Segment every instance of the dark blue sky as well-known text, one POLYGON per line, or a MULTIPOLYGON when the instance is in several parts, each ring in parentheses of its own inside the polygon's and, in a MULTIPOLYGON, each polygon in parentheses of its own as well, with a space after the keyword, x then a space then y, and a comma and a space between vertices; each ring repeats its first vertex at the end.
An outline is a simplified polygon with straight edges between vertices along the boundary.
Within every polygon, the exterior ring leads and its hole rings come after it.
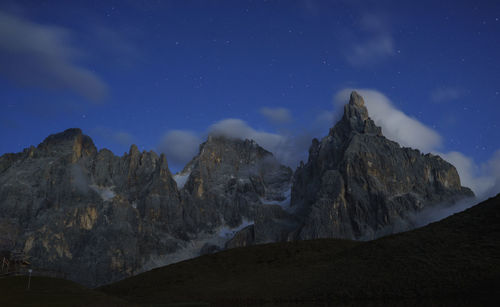
MULTIPOLYGON (((500 1, 175 1, 3 1, 0 5, 0 68, 1 134, 0 153, 17 152, 30 145, 40 143, 47 135, 72 127, 79 127, 92 137, 99 148, 107 147, 120 155, 133 143, 146 150, 172 151, 181 129, 194 142, 202 140, 212 125, 229 118, 242 120, 246 135, 265 132, 289 139, 300 135, 307 139, 288 146, 303 152, 308 137, 326 135, 334 117, 334 97, 345 88, 369 89, 384 95, 394 108, 417 120, 440 136, 441 141, 428 148, 437 152, 458 151, 478 167, 490 160, 500 148, 499 128, 500 96, 500 1)), ((171 164, 176 170, 184 163, 181 152, 173 152, 171 164)))

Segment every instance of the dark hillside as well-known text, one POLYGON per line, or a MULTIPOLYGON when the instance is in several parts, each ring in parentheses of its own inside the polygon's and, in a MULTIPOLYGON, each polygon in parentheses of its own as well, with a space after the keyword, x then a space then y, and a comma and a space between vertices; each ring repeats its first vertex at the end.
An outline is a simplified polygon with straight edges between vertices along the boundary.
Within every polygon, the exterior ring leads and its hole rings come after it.
POLYGON ((330 239, 271 244, 235 249, 197 258, 154 270, 101 288, 106 293, 141 303, 157 303, 195 301, 223 303, 277 301, 338 301, 416 298, 496 298, 500 283, 500 195, 492 198, 465 211, 419 229, 363 243, 330 239))
POLYGON ((61 279, 44 277, 32 277, 31 282, 30 290, 27 290, 28 276, 13 276, 11 277, 4 277, 0 278, 0 306, 21 306, 26 307, 30 306, 65 307, 71 306, 80 307, 127 307, 138 306, 120 299, 108 296, 100 292, 89 289, 83 286, 71 281, 61 279))

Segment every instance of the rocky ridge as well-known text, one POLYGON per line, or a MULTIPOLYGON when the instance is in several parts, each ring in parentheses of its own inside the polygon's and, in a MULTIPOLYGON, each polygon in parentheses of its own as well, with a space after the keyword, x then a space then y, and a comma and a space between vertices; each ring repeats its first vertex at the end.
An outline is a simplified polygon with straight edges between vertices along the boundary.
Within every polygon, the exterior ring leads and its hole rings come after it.
MULTIPOLYGON (((169 170, 165 155, 152 152, 139 152, 137 146, 132 145, 129 152, 120 158, 104 148, 98 152, 90 138, 79 129, 69 129, 63 132, 49 136, 37 147, 31 147, 18 154, 7 154, 0 157, 0 250, 20 250, 29 257, 33 266, 64 274, 68 278, 90 286, 101 285, 156 267, 222 249, 238 230, 255 223, 257 229, 261 229, 258 242, 274 241, 279 234, 272 232, 273 223, 266 223, 269 219, 289 216, 279 205, 263 204, 261 200, 284 200, 283 189, 288 188, 293 171, 276 163, 271 154, 252 141, 228 140, 210 137, 200 148, 200 154, 186 167, 192 170, 184 187, 180 189, 169 170)), ((236 241, 229 246, 239 246, 236 241)))
POLYGON ((355 92, 351 92, 349 103, 344 106, 344 114, 342 118, 321 141, 314 139, 309 150, 309 158, 306 164, 301 164, 294 174, 294 183, 292 191, 292 206, 301 212, 302 224, 293 237, 299 239, 332 238, 363 239, 372 239, 380 236, 412 228, 410 216, 432 206, 452 204, 461 199, 474 196, 471 190, 461 186, 458 174, 454 166, 435 155, 421 153, 417 150, 409 148, 401 148, 397 143, 384 138, 380 127, 376 126, 368 114, 363 98, 355 92))
POLYGON ((388 140, 369 117, 362 98, 353 91, 350 101, 345 107, 343 117, 321 141, 314 139, 309 151, 309 160, 295 171, 279 163, 272 154, 251 140, 232 139, 219 135, 211 135, 200 147, 199 152, 179 174, 171 175, 165 156, 151 152, 140 152, 134 144, 123 157, 115 156, 111 151, 104 149, 98 151, 90 138, 79 129, 71 129, 49 136, 39 145, 14 154, 0 156, 0 249, 20 250, 30 257, 33 266, 65 273, 66 277, 89 286, 101 285, 160 266, 227 248, 263 243, 328 237, 358 239, 368 239, 414 227, 409 216, 426 208, 455 201, 473 195, 469 189, 461 187, 458 175, 454 167, 437 156, 421 153, 388 140))

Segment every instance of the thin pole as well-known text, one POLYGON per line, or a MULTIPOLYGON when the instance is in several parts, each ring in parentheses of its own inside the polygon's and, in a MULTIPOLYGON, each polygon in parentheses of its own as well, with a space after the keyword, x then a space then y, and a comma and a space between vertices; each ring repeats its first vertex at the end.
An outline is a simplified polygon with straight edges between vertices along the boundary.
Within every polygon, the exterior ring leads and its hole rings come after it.
POLYGON ((29 269, 29 278, 28 285, 27 289, 29 290, 30 289, 30 285, 31 277, 32 269, 29 269))

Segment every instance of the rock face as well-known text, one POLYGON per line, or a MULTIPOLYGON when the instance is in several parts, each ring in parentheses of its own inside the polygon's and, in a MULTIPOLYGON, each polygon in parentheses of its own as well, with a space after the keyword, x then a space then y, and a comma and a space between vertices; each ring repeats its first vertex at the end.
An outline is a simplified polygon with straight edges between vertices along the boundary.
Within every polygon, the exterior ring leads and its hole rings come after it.
POLYGON ((410 215, 430 206, 453 203, 460 199, 473 196, 471 189, 462 187, 456 169, 438 156, 430 154, 423 155, 417 150, 401 147, 396 143, 385 138, 380 128, 370 119, 362 97, 353 91, 348 104, 344 108, 344 114, 342 118, 321 141, 314 139, 310 148, 308 162, 300 166, 295 173, 292 194, 292 205, 299 213, 303 223, 291 237, 299 239, 327 238, 369 239, 409 228, 410 215))
POLYGON ((50 136, 36 148, 32 147, 19 154, 1 156, 0 161, 0 224, 9 226, 0 236, 31 257, 32 266, 65 273, 67 277, 88 285, 100 284, 126 277, 140 270, 152 254, 174 252, 191 226, 182 219, 184 209, 181 205, 180 195, 168 169, 166 158, 151 152, 140 153, 135 145, 131 146, 130 152, 121 158, 115 156, 108 150, 97 151, 91 139, 83 134, 80 129, 71 129, 50 136))
MULTIPOLYGON (((280 203, 285 200, 284 194, 289 187, 292 171, 276 162, 269 153, 253 142, 211 138, 201 146, 201 152, 187 167, 190 171, 185 187, 180 191, 170 172, 164 155, 159 156, 152 152, 139 152, 137 146, 132 145, 128 154, 120 158, 104 148, 98 152, 91 139, 78 129, 69 129, 61 133, 49 136, 37 147, 31 147, 18 154, 5 154, 0 159, 0 250, 19 250, 29 257, 34 267, 62 273, 68 278, 90 286, 96 286, 123 278, 154 267, 197 256, 202 252, 222 249, 237 231, 254 222, 261 231, 259 241, 271 241, 287 236, 275 231, 274 223, 267 226, 266 221, 289 216, 280 206, 261 203, 265 201, 280 203)), ((255 240, 240 244, 254 244, 255 240)))
POLYGON ((182 199, 197 210, 189 215, 198 222, 199 227, 198 231, 204 231, 222 225, 231 229, 239 229, 250 224, 255 226, 251 228, 255 233, 246 238, 253 238, 255 242, 244 242, 239 245, 248 245, 254 243, 274 242, 285 240, 289 231, 296 226, 293 221, 293 217, 282 208, 289 207, 292 170, 278 163, 271 153, 267 151, 251 140, 240 140, 217 136, 209 136, 207 141, 200 145, 200 151, 178 176, 187 178, 181 191, 182 199))
POLYGON ((356 239, 368 239, 411 227, 409 217, 414 213, 437 204, 450 203, 474 194, 468 189, 461 187, 459 177, 454 167, 437 156, 423 155, 416 150, 400 147, 397 143, 387 140, 369 117, 362 98, 354 92, 345 108, 343 117, 322 141, 314 139, 309 151, 309 161, 295 172, 277 162, 273 155, 251 140, 238 140, 212 134, 200 147, 199 153, 180 173, 173 176, 168 169, 166 157, 152 152, 140 152, 134 144, 128 153, 120 157, 105 149, 98 151, 90 138, 79 129, 70 129, 48 137, 36 148, 32 146, 17 154, 6 154, 0 157, 0 251, 22 251, 34 267, 66 274, 66 278, 91 286, 101 285, 156 267, 224 249, 260 243, 329 237, 356 239))

